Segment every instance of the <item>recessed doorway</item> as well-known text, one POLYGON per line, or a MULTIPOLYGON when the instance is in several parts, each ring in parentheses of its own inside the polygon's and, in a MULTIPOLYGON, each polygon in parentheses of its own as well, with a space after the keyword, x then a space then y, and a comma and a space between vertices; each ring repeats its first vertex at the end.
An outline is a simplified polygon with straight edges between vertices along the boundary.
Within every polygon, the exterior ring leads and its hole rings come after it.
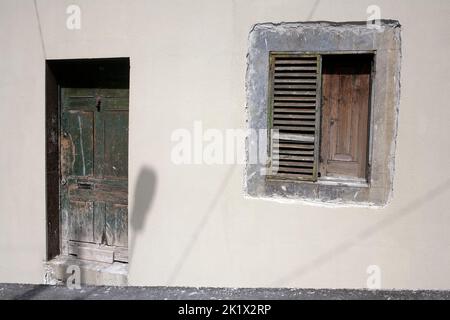
POLYGON ((103 264, 128 263, 128 140, 129 86, 129 58, 116 58, 111 59, 53 60, 47 61, 46 71, 47 176, 47 256, 48 260, 58 257, 80 260, 85 267, 90 262, 103 264))

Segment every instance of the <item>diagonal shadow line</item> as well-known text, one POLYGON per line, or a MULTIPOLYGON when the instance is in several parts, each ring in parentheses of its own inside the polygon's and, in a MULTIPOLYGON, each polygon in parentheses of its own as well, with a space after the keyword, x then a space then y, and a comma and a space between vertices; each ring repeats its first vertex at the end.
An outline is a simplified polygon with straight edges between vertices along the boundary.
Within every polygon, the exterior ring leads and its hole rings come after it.
POLYGON ((278 286, 284 285, 294 279, 298 278, 328 262, 331 258, 341 254, 355 245, 355 244, 372 236, 381 230, 387 227, 403 217, 411 214, 418 210, 420 207, 436 198, 450 188, 450 179, 427 192, 421 197, 411 202, 394 214, 384 219, 378 223, 365 229, 354 236, 353 238, 343 242, 327 251, 310 262, 297 268, 292 272, 286 276, 283 277, 274 282, 273 285, 278 286))
POLYGON ((176 279, 179 273, 182 269, 187 259, 199 237, 199 236, 207 223, 218 202, 232 175, 235 169, 236 165, 233 165, 228 171, 225 176, 216 193, 213 199, 210 203, 206 210, 206 211, 191 238, 184 251, 178 260, 168 280, 168 285, 171 285, 176 279))
POLYGON ((316 0, 309 14, 306 19, 306 21, 309 21, 313 16, 320 2, 320 0, 316 0))
POLYGON ((41 22, 39 13, 37 5, 37 0, 35 0, 33 1, 34 5, 35 13, 38 25, 39 34, 40 38, 41 45, 43 52, 45 60, 47 56, 46 53, 45 45, 44 43, 42 30, 41 26, 41 22))

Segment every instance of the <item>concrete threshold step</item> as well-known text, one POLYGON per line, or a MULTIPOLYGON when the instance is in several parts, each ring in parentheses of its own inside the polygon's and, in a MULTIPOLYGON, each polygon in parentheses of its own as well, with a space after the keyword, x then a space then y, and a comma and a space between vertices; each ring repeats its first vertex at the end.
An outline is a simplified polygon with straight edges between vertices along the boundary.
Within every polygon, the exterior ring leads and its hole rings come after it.
POLYGON ((80 280, 80 284, 84 285, 101 286, 126 286, 128 282, 128 264, 119 262, 110 263, 106 263, 79 259, 75 257, 62 255, 44 263, 45 273, 44 280, 44 284, 54 285, 57 284, 66 284, 69 277, 73 276, 70 280, 74 279, 74 273, 79 270, 80 280))

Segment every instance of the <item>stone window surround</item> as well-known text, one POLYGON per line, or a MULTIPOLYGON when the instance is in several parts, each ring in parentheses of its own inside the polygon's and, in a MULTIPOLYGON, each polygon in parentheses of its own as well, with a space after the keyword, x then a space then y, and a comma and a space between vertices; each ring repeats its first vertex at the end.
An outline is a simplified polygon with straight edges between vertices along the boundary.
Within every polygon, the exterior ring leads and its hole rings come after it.
MULTIPOLYGON (((244 190, 247 197, 296 202, 304 202, 328 205, 384 207, 392 197, 400 88, 400 72, 401 50, 400 25, 398 21, 388 20, 381 20, 378 28, 367 26, 366 22, 323 22, 263 23, 254 25, 249 35, 249 48, 247 58, 246 91, 247 95, 247 120, 249 129, 267 129, 269 52, 312 52, 316 53, 337 51, 353 53, 374 52, 374 66, 371 91, 369 153, 369 164, 368 184, 360 184, 319 181, 313 182, 270 179, 261 173, 266 169, 265 159, 260 159, 259 164, 246 163, 244 175, 244 190)), ((257 144, 250 134, 246 140, 246 152, 248 160, 249 148, 257 144)))

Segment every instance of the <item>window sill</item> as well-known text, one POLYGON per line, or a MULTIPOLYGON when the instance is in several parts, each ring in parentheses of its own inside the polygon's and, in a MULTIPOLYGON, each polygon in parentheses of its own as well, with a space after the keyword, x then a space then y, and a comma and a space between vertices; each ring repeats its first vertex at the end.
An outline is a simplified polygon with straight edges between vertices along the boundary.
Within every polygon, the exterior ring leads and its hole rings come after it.
POLYGON ((318 179, 318 181, 297 180, 286 178, 274 176, 267 176, 267 180, 272 181, 277 181, 289 183, 296 183, 316 185, 339 186, 345 187, 368 188, 370 187, 369 183, 365 180, 348 179, 331 177, 323 177, 318 179))
POLYGON ((366 188, 370 187, 368 182, 364 179, 349 179, 343 178, 327 177, 323 177, 319 179, 317 183, 325 185, 331 185, 342 186, 355 187, 366 188))

